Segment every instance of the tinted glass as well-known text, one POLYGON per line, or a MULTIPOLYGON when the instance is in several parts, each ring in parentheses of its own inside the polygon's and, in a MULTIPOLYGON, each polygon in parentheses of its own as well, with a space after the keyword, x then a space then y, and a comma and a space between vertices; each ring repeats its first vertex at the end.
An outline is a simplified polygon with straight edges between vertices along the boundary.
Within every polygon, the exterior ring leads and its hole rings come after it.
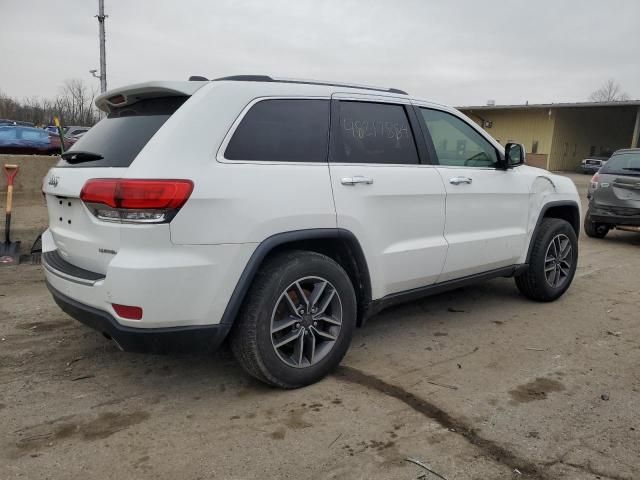
POLYGON ((328 146, 329 112, 329 100, 289 99, 263 100, 255 104, 245 116, 234 133, 226 149, 225 158, 233 160, 304 162, 326 162, 328 146))
POLYGON ((422 114, 432 139, 440 165, 478 167, 495 167, 498 160, 497 153, 494 147, 473 128, 465 122, 448 113, 436 110, 421 108, 422 114))
POLYGON ((418 164, 419 160, 410 124, 403 106, 388 104, 345 101, 340 101, 339 106, 339 129, 337 129, 331 162, 356 163, 405 164, 418 164))
POLYGON ((603 174, 624 175, 640 176, 640 152, 629 152, 627 153, 621 153, 613 155, 600 169, 599 173, 603 174))
POLYGON ((96 167, 128 167, 148 142, 166 121, 184 102, 189 97, 165 97, 145 100, 140 101, 131 105, 113 109, 104 119, 99 122, 78 140, 68 151, 85 151, 103 155, 103 159, 70 164, 63 160, 57 165, 77 168, 96 167))

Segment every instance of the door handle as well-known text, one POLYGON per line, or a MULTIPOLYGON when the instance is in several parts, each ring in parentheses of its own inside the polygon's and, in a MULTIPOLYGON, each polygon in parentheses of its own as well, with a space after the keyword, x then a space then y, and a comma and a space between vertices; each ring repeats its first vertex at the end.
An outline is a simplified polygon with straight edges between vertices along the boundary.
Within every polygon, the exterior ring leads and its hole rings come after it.
POLYGON ((449 183, 453 184, 454 185, 467 184, 471 184, 472 182, 472 178, 461 176, 457 176, 459 177, 453 177, 449 179, 449 183))
POLYGON ((350 185, 352 186, 358 184, 366 184, 368 185, 373 184, 373 179, 369 177, 359 176, 355 176, 351 177, 343 177, 340 182, 344 185, 350 185))

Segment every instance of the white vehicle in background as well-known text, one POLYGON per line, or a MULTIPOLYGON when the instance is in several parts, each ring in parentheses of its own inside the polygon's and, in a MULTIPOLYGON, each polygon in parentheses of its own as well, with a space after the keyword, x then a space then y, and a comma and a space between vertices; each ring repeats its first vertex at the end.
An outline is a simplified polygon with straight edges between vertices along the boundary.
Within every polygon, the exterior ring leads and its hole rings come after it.
POLYGON ((74 139, 78 139, 82 137, 85 133, 89 131, 91 127, 77 126, 67 126, 69 127, 65 127, 65 135, 69 137, 73 137, 74 139))
POLYGON ((593 158, 587 158, 582 160, 580 166, 580 170, 585 174, 593 174, 597 172, 607 161, 608 157, 597 157, 593 158))
POLYGON ((43 238, 43 261, 47 284, 60 308, 130 351, 215 348, 228 338, 237 359, 250 374, 270 384, 290 389, 315 382, 337 366, 347 351, 356 326, 389 305, 496 277, 513 277, 524 296, 543 302, 559 298, 572 283, 578 258, 579 197, 571 180, 524 165, 524 149, 516 143, 503 147, 457 110, 411 97, 400 90, 275 79, 264 76, 238 76, 209 81, 149 82, 106 92, 95 103, 109 115, 86 133, 48 174, 43 184, 51 223, 43 238))

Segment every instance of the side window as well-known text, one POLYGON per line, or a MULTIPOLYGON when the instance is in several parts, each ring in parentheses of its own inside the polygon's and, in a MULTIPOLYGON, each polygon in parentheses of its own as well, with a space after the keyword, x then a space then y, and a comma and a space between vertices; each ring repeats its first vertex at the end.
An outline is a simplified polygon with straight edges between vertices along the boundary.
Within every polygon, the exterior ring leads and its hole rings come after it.
POLYGON ((331 161, 345 163, 412 164, 419 164, 419 159, 411 127, 404 107, 400 105, 351 101, 339 101, 339 127, 333 140, 332 156, 331 161))
POLYGON ((478 167, 495 167, 498 161, 497 153, 494 147, 475 130, 465 122, 455 116, 443 111, 421 108, 422 115, 433 142, 440 165, 478 167))
POLYGON ((329 121, 329 100, 287 99, 272 99, 258 102, 249 110, 234 133, 225 151, 225 158, 232 160, 301 162, 326 162, 328 149, 329 121))

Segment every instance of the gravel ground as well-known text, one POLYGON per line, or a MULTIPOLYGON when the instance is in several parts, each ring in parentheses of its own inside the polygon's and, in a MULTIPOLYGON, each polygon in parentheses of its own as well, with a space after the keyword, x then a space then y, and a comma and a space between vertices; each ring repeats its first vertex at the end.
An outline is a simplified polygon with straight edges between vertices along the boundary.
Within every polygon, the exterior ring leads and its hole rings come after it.
MULTIPOLYGON (((276 391, 246 377, 225 349, 213 356, 157 356, 122 353, 100 335, 70 319, 56 307, 45 288, 39 266, 4 267, 0 273, 0 479, 106 479, 110 478, 197 479, 333 478, 380 479, 631 479, 640 477, 640 341, 639 234, 613 231, 604 241, 580 237, 581 262, 573 286, 563 298, 553 304, 537 304, 520 297, 511 279, 499 279, 387 310, 357 331, 352 347, 338 371, 316 385, 294 391, 276 391), (405 459, 417 459, 437 475, 405 459)), ((584 196, 588 176, 572 175, 584 196)))

